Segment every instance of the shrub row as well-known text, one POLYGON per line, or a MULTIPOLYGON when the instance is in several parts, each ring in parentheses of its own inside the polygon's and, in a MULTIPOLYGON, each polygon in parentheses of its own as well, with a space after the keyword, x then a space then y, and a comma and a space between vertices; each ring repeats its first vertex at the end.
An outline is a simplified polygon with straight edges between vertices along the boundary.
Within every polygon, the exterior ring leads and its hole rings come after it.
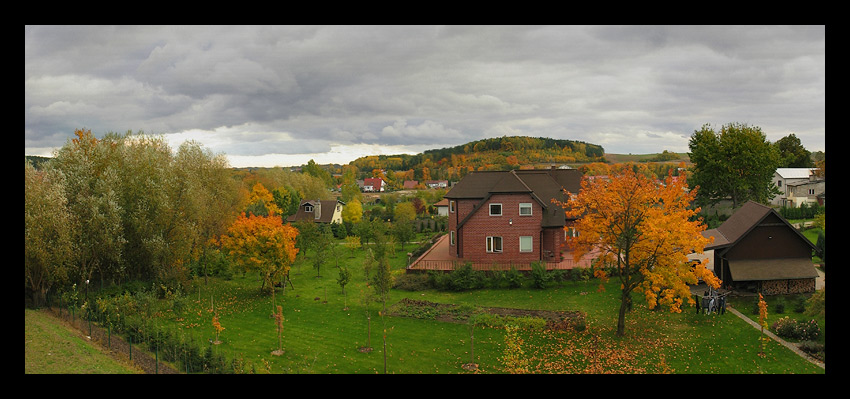
POLYGON ((589 268, 579 268, 548 271, 539 263, 532 265, 532 271, 527 276, 514 268, 500 271, 486 271, 474 270, 468 262, 452 272, 432 271, 427 274, 418 274, 408 273, 396 278, 394 288, 409 291, 415 291, 429 289, 435 289, 443 291, 465 291, 483 288, 519 288, 529 283, 534 288, 543 289, 551 283, 561 283, 571 281, 587 281, 593 278, 593 271, 589 268))
POLYGON ((772 330, 779 336, 785 338, 801 341, 816 341, 821 333, 820 327, 814 319, 807 322, 799 322, 786 316, 776 321, 772 326, 772 330))

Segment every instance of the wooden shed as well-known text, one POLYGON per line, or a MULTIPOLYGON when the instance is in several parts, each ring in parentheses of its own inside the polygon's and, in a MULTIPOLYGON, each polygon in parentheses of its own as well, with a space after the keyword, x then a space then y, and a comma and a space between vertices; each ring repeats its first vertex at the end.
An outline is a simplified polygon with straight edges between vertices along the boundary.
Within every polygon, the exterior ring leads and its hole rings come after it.
POLYGON ((706 246, 705 250, 714 250, 714 271, 726 287, 755 290, 766 295, 814 292, 816 279, 818 275, 812 262, 813 251, 818 251, 814 245, 772 208, 750 201, 737 210, 732 216, 717 228, 704 231, 702 235, 714 237, 714 242, 706 246))

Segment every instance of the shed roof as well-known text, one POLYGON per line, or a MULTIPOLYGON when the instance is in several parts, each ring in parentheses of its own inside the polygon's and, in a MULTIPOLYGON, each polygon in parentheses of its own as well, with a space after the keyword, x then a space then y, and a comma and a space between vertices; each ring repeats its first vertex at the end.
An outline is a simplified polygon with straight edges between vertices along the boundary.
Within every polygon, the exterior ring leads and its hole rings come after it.
POLYGON ((818 274, 810 259, 800 258, 792 258, 788 259, 766 259, 744 260, 735 260, 729 262, 729 270, 734 281, 754 281, 777 280, 795 279, 816 278, 818 274))
POLYGON ((705 237, 714 236, 714 242, 706 245, 705 250, 720 249, 733 246, 766 218, 772 214, 798 235, 800 239, 814 248, 813 244, 801 234, 772 208, 753 201, 748 201, 723 223, 715 229, 704 230, 701 234, 705 237))

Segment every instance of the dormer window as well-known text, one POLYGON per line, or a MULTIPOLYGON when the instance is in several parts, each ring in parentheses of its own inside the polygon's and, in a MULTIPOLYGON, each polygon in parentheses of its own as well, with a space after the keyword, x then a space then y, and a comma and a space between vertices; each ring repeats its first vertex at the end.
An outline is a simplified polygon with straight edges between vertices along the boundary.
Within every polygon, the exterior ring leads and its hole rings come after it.
POLYGON ((305 212, 313 212, 313 206, 309 204, 306 204, 304 208, 305 212))

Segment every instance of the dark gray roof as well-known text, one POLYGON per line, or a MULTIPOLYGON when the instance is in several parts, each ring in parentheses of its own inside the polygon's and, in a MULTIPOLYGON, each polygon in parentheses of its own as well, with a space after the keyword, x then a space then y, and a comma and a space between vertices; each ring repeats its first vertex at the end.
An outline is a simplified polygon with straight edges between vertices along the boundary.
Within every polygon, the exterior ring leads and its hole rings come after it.
POLYGON ((751 201, 748 201, 731 216, 719 226, 715 229, 706 230, 701 234, 705 237, 714 236, 715 238, 714 242, 705 248, 707 250, 730 245, 735 243, 772 211, 770 207, 751 201))
POLYGON ((337 203, 344 204, 342 201, 336 200, 302 200, 296 213, 287 218, 287 222, 304 221, 312 221, 322 223, 331 223, 337 203), (315 219, 315 207, 321 203, 322 212, 319 219, 315 219), (314 212, 306 212, 304 206, 308 204, 314 207, 314 212))
POLYGON ((521 193, 536 192, 541 199, 545 197, 552 198, 551 193, 560 193, 562 188, 574 193, 579 193, 582 174, 578 169, 550 169, 544 170, 488 171, 474 172, 467 175, 450 190, 444 197, 461 199, 470 198, 483 198, 492 193, 498 193, 517 192, 521 193))
POLYGON ((574 193, 579 193, 582 174, 578 169, 544 169, 537 170, 488 171, 476 172, 467 175, 450 190, 444 197, 451 199, 475 199, 483 201, 493 194, 520 193, 529 194, 543 206, 543 214, 542 227, 548 227, 565 226, 564 209, 551 202, 552 198, 564 202, 568 201, 562 190, 574 193))
POLYGON ((720 249, 733 246, 763 220, 769 215, 773 214, 777 219, 782 221, 806 243, 814 248, 814 245, 781 216, 777 211, 767 206, 752 201, 748 201, 717 228, 703 231, 702 234, 705 237, 714 236, 714 242, 709 244, 704 248, 705 250, 720 249))
POLYGON ((818 274, 810 259, 800 258, 791 258, 787 259, 766 259, 744 260, 734 260, 729 262, 729 270, 734 281, 756 281, 817 278, 818 274))

